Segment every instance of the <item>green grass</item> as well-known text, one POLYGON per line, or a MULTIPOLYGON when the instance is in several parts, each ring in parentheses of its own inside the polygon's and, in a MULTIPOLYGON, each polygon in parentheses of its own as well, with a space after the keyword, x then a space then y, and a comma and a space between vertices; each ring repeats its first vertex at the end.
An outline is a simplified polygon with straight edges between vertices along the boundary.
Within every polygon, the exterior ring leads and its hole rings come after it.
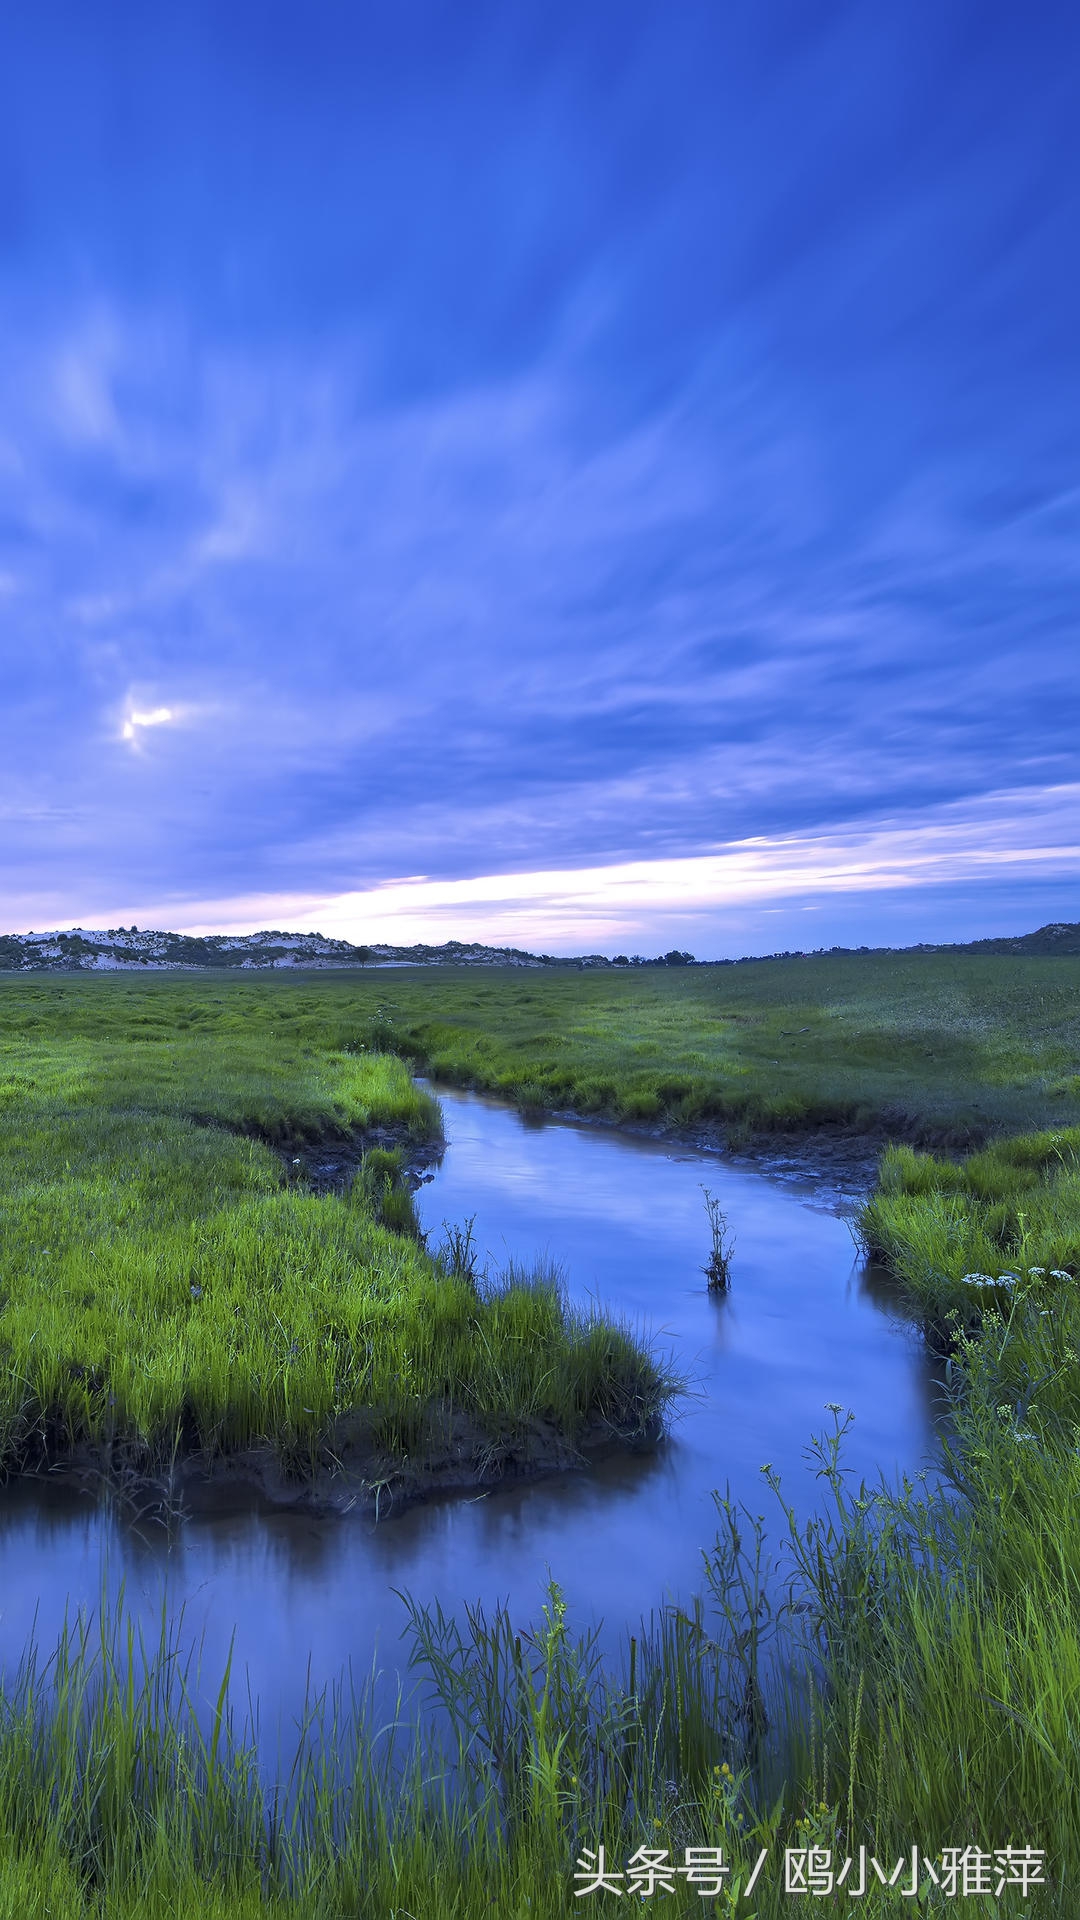
POLYGON ((997 1141, 960 1163, 899 1147, 888 1148, 882 1159, 877 1190, 862 1214, 862 1228, 869 1248, 902 1278, 929 1328, 941 1338, 951 1322, 967 1327, 979 1326, 987 1304, 1010 1314, 1022 1299, 1038 1296, 1041 1308, 1066 1311, 1080 1268, 1080 1128, 1063 1128, 997 1141))
MULTIPOLYGON (((121 1919, 181 1913, 524 1920, 614 1910, 610 1899, 573 1899, 577 1853, 602 1842, 620 1867, 637 1847, 724 1844, 736 1884, 765 1844, 770 1868, 737 1914, 772 1920, 796 1910, 782 1889, 785 1845, 872 1851, 890 1870, 912 1847, 1036 1845, 1050 1858, 1046 1893, 966 1902, 932 1891, 917 1903, 872 1886, 858 1911, 1071 1918, 1080 1888, 1080 1142, 1072 1078, 1076 962, 958 956, 873 956, 631 978, 439 975, 255 983, 18 981, 0 987, 0 1078, 13 1083, 4 1138, 19 1180, 22 1261, 0 1325, 21 1312, 20 1288, 53 1284, 43 1252, 70 1201, 77 1245, 135 1253, 135 1219, 160 1221, 163 1284, 184 1285, 183 1249, 211 1248, 201 1300, 161 1293, 158 1312, 187 1340, 210 1291, 226 1298, 230 1261, 251 1257, 256 1302, 282 1243, 316 1317, 350 1285, 340 1250, 365 1246, 366 1274, 402 1262, 393 1301, 478 1300, 461 1244, 458 1275, 423 1296, 423 1250, 374 1217, 394 1188, 392 1167, 374 1161, 353 1201, 321 1201, 276 1187, 277 1164, 258 1142, 192 1124, 215 1074, 193 1057, 181 1088, 161 1068, 138 1078, 132 1051, 154 1060, 186 1016, 219 1062, 250 1045, 252 1069, 275 1053, 260 1113, 290 1139, 296 1111, 278 1059, 294 1058, 312 1126, 343 1124, 341 1086, 363 1102, 362 1047, 393 1048, 457 1078, 616 1117, 653 1089, 663 1121, 726 1113, 872 1119, 924 1137, 994 1135, 965 1163, 900 1147, 886 1154, 863 1232, 909 1287, 934 1338, 948 1343, 953 1405, 945 1487, 851 1488, 843 1474, 842 1417, 818 1448, 831 1509, 808 1525, 780 1506, 770 1548, 755 1517, 721 1507, 719 1536, 704 1560, 707 1606, 645 1627, 616 1670, 567 1633, 557 1589, 532 1633, 503 1613, 454 1623, 412 1607, 417 1672, 442 1705, 442 1744, 405 1723, 392 1741, 366 1732, 363 1704, 328 1702, 323 1737, 303 1741, 288 1797, 275 1805, 260 1788, 241 1736, 193 1711, 169 1643, 143 1662, 116 1632, 7 1687, 0 1722, 0 1912, 121 1919), (137 1015, 153 1037, 123 1039, 137 1015), (557 1090, 544 1061, 568 1074, 557 1090), (781 1036, 807 1049, 781 1056, 781 1036)), ((492 1301, 495 1359, 513 1368, 534 1331, 492 1301)), ((667 1914, 732 1912, 681 1885, 659 1905, 667 1914)), ((235 1127, 254 1124, 240 1070, 217 1116, 235 1127)), ((135 1281, 100 1297, 131 1306, 135 1281)))
MULTIPOLYGON (((863 1832, 859 1768, 840 1779, 823 1752, 779 1793, 762 1791, 760 1761, 747 1761, 745 1646, 707 1634, 705 1617, 666 1616, 632 1643, 619 1673, 600 1664, 594 1636, 571 1636, 559 1590, 552 1585, 538 1626, 525 1630, 505 1611, 470 1613, 460 1627, 433 1608, 409 1607, 411 1640, 423 1696, 442 1711, 419 1734, 414 1723, 376 1724, 369 1694, 314 1702, 279 1790, 267 1789, 219 1691, 216 1709, 197 1709, 198 1678, 163 1622, 160 1644, 143 1656, 118 1618, 67 1635, 49 1663, 28 1662, 7 1686, 0 1735, 0 1912, 110 1917, 186 1914, 330 1916, 556 1916, 611 1907, 573 1897, 577 1861, 601 1845, 619 1871, 641 1847, 660 1848, 681 1865, 687 1847, 720 1846, 729 1876, 720 1898, 706 1900, 679 1879, 662 1910, 676 1915, 751 1912, 763 1919, 792 1911, 783 1889, 783 1847, 838 1843, 863 1832), (763 1847, 770 1858, 752 1905, 736 1898, 763 1847)), ((882 1828, 872 1844, 890 1871, 905 1847, 882 1828)), ((873 1883, 861 1910, 879 1917, 898 1908, 873 1883)), ((961 1792, 947 1808, 946 1834, 965 1826, 969 1808, 961 1792)), ((719 1594, 736 1559, 719 1549, 710 1569, 719 1594)))
POLYGON ((282 1472, 299 1478, 370 1460, 378 1480, 448 1453, 489 1470, 536 1453, 547 1435, 573 1446, 589 1428, 648 1426, 670 1390, 664 1372, 623 1329, 570 1314, 550 1277, 517 1274, 486 1289, 427 1254, 393 1156, 377 1149, 348 1193, 318 1198, 291 1183, 269 1141, 285 1148, 374 1128, 408 1143, 430 1139, 441 1127, 437 1102, 414 1086, 397 1056, 348 1053, 310 1021, 304 995, 292 1025, 277 1019, 281 1004, 250 993, 235 1002, 210 993, 96 995, 0 993, 0 1178, 4 1220, 0 1261, 0 1473, 86 1456, 118 1480, 161 1476, 196 1451, 210 1463, 266 1447, 282 1472))
POLYGON ((880 1801, 910 1823, 961 1799, 993 1808, 999 1832, 1039 1834, 1059 1864, 1062 1914, 1074 1912, 1080 1873, 1080 1275, 1080 1128, 1002 1139, 960 1164, 900 1147, 884 1154, 879 1185, 861 1216, 866 1243, 902 1278, 933 1340, 948 1349, 956 1434, 946 1452, 953 1497, 846 1508, 844 1523, 822 1557, 837 1574, 837 1600, 824 1631, 830 1686, 826 1721, 832 1740, 842 1743, 858 1698, 864 1742, 874 1751, 880 1801))
MULTIPOLYGON (((721 1122, 749 1132, 831 1125, 883 1130, 916 1143, 968 1145, 998 1133, 1080 1123, 1080 958, 911 952, 813 956, 742 964, 597 973, 439 967, 286 976, 0 976, 0 1039, 12 1042, 11 1071, 26 1071, 19 1050, 57 1034, 101 1048, 122 1037, 133 1100, 138 1101, 139 1047, 187 1111, 223 1038, 237 1065, 230 1095, 233 1122, 322 1126, 333 1103, 323 1061, 361 1048, 397 1053, 450 1083, 491 1089, 534 1111, 564 1109, 619 1120, 675 1125, 721 1122)), ((223 1111, 231 1090, 223 1079, 214 1111, 223 1111)))
POLYGON ((533 1109, 546 1107, 644 1123, 693 1126, 712 1121, 733 1124, 743 1139, 752 1133, 836 1125, 959 1144, 1055 1119, 1080 1121, 1080 960, 905 954, 813 958, 614 975, 450 977, 445 981, 428 972, 365 983, 354 1005, 382 1005, 367 1030, 448 1081, 490 1089, 533 1109))

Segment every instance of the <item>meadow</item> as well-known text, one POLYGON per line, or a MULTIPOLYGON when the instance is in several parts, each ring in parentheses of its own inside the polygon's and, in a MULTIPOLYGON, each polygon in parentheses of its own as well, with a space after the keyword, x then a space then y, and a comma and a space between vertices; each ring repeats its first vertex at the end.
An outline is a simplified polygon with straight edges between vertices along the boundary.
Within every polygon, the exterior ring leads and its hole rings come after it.
POLYGON ((303 976, 263 975, 257 980, 175 976, 113 979, 104 998, 95 980, 12 979, 5 994, 36 995, 37 1018, 50 1023, 60 989, 73 1029, 98 1035, 127 1003, 148 1020, 154 1007, 172 1007, 208 1037, 242 1025, 302 1045, 363 1046, 397 1053, 441 1081, 490 1090, 527 1110, 559 1110, 626 1123, 681 1127, 721 1126, 737 1142, 780 1131, 838 1128, 926 1144, 969 1145, 999 1132, 1080 1122, 1080 959, 960 952, 820 955, 715 966, 589 971, 466 967, 390 968, 303 976))
MULTIPOLYGON (((603 1845, 626 1898, 645 1892, 666 1914, 785 1915, 784 1848, 795 1849, 826 1911, 845 1904, 864 1873, 861 1912, 1069 1917, 1080 1906, 1080 1305, 1080 1133, 1076 1078, 1077 961, 870 954, 621 977, 430 973, 229 982, 191 978, 0 981, 4 1138, 23 1186, 65 1193, 63 1154, 83 1170, 68 1255, 104 1220, 99 1245, 125 1245, 125 1215, 72 1156, 77 1136, 142 1168, 138 1142, 212 1141, 214 1175, 197 1166, 188 1192, 215 1191, 213 1218, 238 1207, 353 1210, 373 1259, 427 1257, 379 1224, 370 1187, 352 1203, 281 1191, 280 1165, 256 1139, 206 1128, 208 1116, 279 1139, 350 1124, 355 1113, 422 1132, 430 1123, 386 1055, 534 1104, 677 1128, 724 1120, 753 1135, 827 1126, 896 1134, 860 1223, 865 1242, 897 1272, 947 1361, 953 1412, 944 1483, 852 1488, 844 1472, 841 1413, 816 1443, 830 1510, 798 1526, 773 1480, 771 1520, 718 1504, 716 1542, 703 1544, 704 1606, 646 1622, 615 1672, 567 1629, 556 1585, 538 1623, 410 1610, 417 1676, 442 1713, 425 1735, 409 1712, 389 1731, 346 1695, 318 1703, 278 1799, 259 1783, 243 1729, 197 1715, 167 1621, 157 1650, 132 1647, 120 1618, 7 1683, 0 1725, 0 1914, 107 1915, 504 1916, 525 1920, 616 1909, 614 1892, 575 1897, 575 1866, 603 1845), (649 1886, 647 1849, 681 1864, 700 1846, 723 1847, 725 1874, 649 1886), (1045 1855, 1044 1886, 1022 1887, 1026 1848, 1045 1855), (47 1139, 66 1113, 82 1114, 53 1161, 47 1139), (256 1089, 226 1065, 247 1050, 256 1089)), ((117 1189, 136 1213, 158 1193, 146 1169, 117 1189)), ((18 1307, 23 1267, 4 1286, 18 1307)))
POLYGON ((305 1118, 300 1070, 316 1049, 351 1057, 363 1049, 395 1054, 449 1084, 485 1088, 528 1109, 568 1111, 618 1122, 692 1127, 717 1123, 741 1141, 770 1132, 838 1127, 926 1144, 970 1145, 998 1133, 1080 1123, 1080 958, 955 952, 812 955, 729 965, 590 971, 440 966, 313 973, 113 975, 0 975, 0 1043, 12 1048, 53 1034, 106 1052, 115 1039, 152 1050, 129 1055, 133 1102, 143 1058, 175 1075, 179 1103, 192 1048, 219 1048, 213 1112, 256 1121, 271 1138, 326 1114, 325 1088, 305 1118), (289 1116, 273 1089, 286 1061, 290 1077, 289 1116))

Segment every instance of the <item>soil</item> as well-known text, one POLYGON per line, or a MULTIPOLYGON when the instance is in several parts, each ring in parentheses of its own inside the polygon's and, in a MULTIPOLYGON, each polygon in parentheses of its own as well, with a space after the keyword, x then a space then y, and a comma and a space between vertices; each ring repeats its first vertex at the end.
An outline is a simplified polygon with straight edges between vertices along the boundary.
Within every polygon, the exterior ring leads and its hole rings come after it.
POLYGON ((320 1195, 340 1192, 349 1185, 367 1152, 375 1148, 401 1151, 403 1178, 412 1191, 432 1178, 445 1150, 443 1139, 418 1141, 403 1128, 382 1126, 356 1130, 348 1135, 314 1143, 302 1141, 275 1146, 289 1179, 301 1180, 308 1190, 320 1195))
POLYGON ((663 1422, 656 1417, 643 1428, 620 1429, 598 1420, 590 1424, 574 1445, 550 1423, 534 1418, 513 1435, 497 1441, 458 1411, 444 1419, 444 1434, 423 1459, 390 1458, 373 1447, 365 1434, 364 1410, 340 1418, 331 1443, 313 1472, 306 1460, 291 1471, 276 1450, 265 1443, 211 1459, 196 1450, 177 1459, 166 1472, 154 1474, 125 1456, 123 1450, 85 1444, 45 1469, 50 1479, 116 1499, 132 1518, 170 1523, 192 1514, 217 1511, 255 1495, 270 1508, 322 1514, 355 1512, 377 1521, 443 1494, 485 1494, 497 1486, 582 1468, 613 1450, 649 1451, 663 1440, 663 1422))

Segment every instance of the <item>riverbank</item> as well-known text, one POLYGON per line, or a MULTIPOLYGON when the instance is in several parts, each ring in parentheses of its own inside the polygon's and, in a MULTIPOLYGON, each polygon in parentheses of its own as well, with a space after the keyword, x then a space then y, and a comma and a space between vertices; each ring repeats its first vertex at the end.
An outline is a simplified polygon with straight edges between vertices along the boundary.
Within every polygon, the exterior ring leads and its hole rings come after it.
POLYGON ((619 1421, 591 1414, 572 1438, 552 1420, 534 1416, 518 1419, 500 1437, 485 1423, 445 1403, 427 1409, 425 1445, 416 1457, 372 1446, 366 1410, 342 1417, 317 1452, 301 1463, 284 1459, 280 1447, 268 1441, 219 1453, 195 1447, 176 1454, 167 1464, 148 1456, 148 1448, 122 1441, 81 1442, 63 1452, 49 1452, 42 1464, 19 1474, 29 1486, 44 1474, 55 1491, 70 1490, 112 1500, 128 1521, 165 1524, 223 1512, 248 1510, 255 1499, 261 1509, 319 1517, 353 1515, 377 1523, 400 1515, 415 1504, 456 1495, 483 1495, 495 1489, 581 1469, 614 1448, 652 1448, 663 1438, 665 1402, 659 1395, 636 1416, 619 1421))

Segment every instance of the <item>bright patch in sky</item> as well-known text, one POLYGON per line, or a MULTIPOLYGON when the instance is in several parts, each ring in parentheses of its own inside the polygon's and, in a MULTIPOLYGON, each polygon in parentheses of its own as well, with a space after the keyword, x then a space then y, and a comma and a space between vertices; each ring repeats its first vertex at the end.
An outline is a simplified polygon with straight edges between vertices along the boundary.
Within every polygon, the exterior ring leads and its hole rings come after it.
POLYGON ((172 709, 165 707, 158 707, 149 711, 132 711, 124 723, 121 736, 126 740, 135 740, 138 729, 160 726, 170 722, 175 718, 172 709))
POLYGON ((502 937, 537 947, 731 952, 972 937, 1076 918, 1080 455, 1080 126, 1073 97, 1080 15, 917 0, 838 9, 558 0, 373 8, 276 0, 165 0, 150 10, 56 0, 12 12, 0 72, 0 887, 6 924, 336 925, 356 938, 502 937))

